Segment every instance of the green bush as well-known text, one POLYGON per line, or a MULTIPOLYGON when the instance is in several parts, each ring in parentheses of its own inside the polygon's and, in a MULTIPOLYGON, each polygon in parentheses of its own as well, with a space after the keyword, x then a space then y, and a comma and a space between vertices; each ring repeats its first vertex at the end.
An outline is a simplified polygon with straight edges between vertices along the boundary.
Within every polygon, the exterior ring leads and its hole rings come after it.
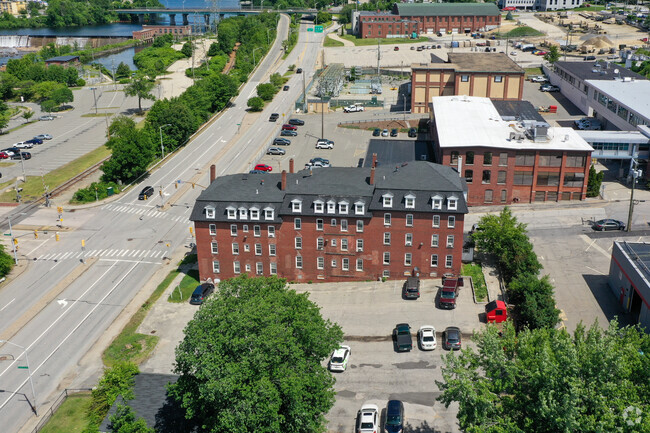
POLYGON ((594 166, 592 165, 589 171, 589 176, 587 190, 587 197, 599 197, 604 174, 604 172, 597 172, 594 166))
POLYGON ((5 246, 0 244, 0 277, 5 277, 12 269, 14 265, 14 259, 9 253, 5 252, 5 246))
POLYGON ((271 101, 278 90, 273 84, 269 83, 265 83, 257 85, 257 95, 265 101, 271 101))
POLYGON ((121 191, 121 187, 116 182, 93 182, 89 187, 77 190, 73 196, 72 203, 87 203, 106 198, 108 195, 107 188, 112 187, 115 194, 119 193, 121 191))
POLYGON ((220 53, 221 53, 219 46, 219 44, 215 42, 211 43, 211 44, 207 53, 208 56, 212 57, 217 55, 220 53))
POLYGON ((97 431, 97 428, 101 423, 118 396, 122 396, 126 400, 133 399, 133 394, 132 387, 134 382, 133 378, 139 371, 137 365, 132 363, 119 363, 110 368, 106 369, 96 388, 92 392, 92 400, 88 412, 90 422, 90 426, 84 431, 97 431))
POLYGON ((253 97, 249 99, 248 98, 247 105, 250 109, 250 111, 256 112, 258 111, 262 111, 264 107, 264 101, 262 98, 258 97, 253 97))

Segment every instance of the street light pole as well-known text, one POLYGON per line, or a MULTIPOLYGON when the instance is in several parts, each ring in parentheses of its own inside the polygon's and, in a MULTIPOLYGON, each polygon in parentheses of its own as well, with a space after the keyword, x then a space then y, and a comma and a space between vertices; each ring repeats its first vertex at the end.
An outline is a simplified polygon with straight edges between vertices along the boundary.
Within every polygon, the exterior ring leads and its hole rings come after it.
POLYGON ((630 199, 629 207, 628 218, 626 229, 627 233, 631 231, 632 220, 634 207, 634 195, 636 180, 638 176, 638 172, 636 169, 638 162, 632 158, 632 165, 630 173, 632 177, 632 185, 630 199))
POLYGON ((161 160, 164 159, 164 150, 162 138, 162 128, 169 126, 171 126, 171 124, 166 124, 159 127, 160 140, 161 152, 161 160))
POLYGON ((97 103, 96 92, 97 88, 95 87, 94 87, 89 88, 93 91, 94 99, 95 110, 95 114, 98 114, 97 107, 97 103))
POLYGON ((7 340, 0 340, 0 343, 5 343, 13 345, 22 349, 23 349, 25 356, 30 383, 33 395, 33 402, 32 407, 37 417, 38 415, 37 410, 35 390, 34 389, 32 378, 31 370, 29 366, 28 356, 27 353, 27 349, 24 347, 15 343, 13 343, 7 340))
POLYGON ((7 217, 8 219, 10 234, 13 250, 14 260, 15 264, 18 264, 17 257, 16 247, 15 240, 13 234, 11 221, 11 217, 9 214, 7 217))

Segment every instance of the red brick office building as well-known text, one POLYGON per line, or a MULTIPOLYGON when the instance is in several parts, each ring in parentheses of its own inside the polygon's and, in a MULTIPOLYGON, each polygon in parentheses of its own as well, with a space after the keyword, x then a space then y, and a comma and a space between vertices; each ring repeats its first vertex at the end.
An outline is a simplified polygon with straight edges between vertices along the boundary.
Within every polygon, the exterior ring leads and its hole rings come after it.
POLYGON ((435 157, 441 164, 453 167, 463 175, 468 187, 467 202, 469 206, 567 200, 583 200, 586 196, 588 175, 593 148, 571 128, 550 127, 547 123, 536 120, 503 118, 494 106, 495 102, 487 98, 462 96, 432 97, 431 124, 435 157))
POLYGON ((500 26, 501 15, 497 6, 492 3, 395 3, 390 13, 374 12, 360 12, 358 16, 359 35, 363 38, 411 37, 415 35, 421 35, 452 32, 453 33, 467 33, 490 30, 500 26))
POLYGON ((303 170, 296 173, 266 174, 236 174, 216 178, 197 200, 190 219, 194 221, 200 277, 202 281, 230 278, 241 274, 258 275, 278 275, 291 281, 357 281, 374 280, 383 277, 400 279, 418 270, 421 277, 437 277, 449 272, 460 273, 464 220, 467 209, 464 196, 464 183, 453 169, 428 162, 416 161, 398 167, 356 168, 349 167, 303 170))

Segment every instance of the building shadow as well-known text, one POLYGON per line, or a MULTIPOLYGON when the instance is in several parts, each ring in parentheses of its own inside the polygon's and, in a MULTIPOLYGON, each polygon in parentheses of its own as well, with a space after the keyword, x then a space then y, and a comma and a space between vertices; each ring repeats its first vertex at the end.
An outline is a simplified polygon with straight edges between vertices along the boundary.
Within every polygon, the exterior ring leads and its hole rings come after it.
MULTIPOLYGON (((631 314, 623 312, 618 300, 612 291, 608 284, 608 275, 593 275, 583 274, 583 278, 587 284, 593 295, 609 322, 610 321, 617 317, 621 326, 634 325, 635 323, 631 314)), ((586 326, 590 326, 592 324, 585 324, 586 326)))
POLYGON ((423 421, 420 425, 411 425, 408 421, 404 427, 403 433, 452 433, 451 431, 441 430, 429 425, 427 421, 423 421))
POLYGON ((584 115, 584 113, 574 104, 566 97, 559 92, 549 92, 549 95, 554 99, 555 99, 557 104, 550 104, 553 105, 560 105, 566 110, 569 115, 575 116, 584 115))

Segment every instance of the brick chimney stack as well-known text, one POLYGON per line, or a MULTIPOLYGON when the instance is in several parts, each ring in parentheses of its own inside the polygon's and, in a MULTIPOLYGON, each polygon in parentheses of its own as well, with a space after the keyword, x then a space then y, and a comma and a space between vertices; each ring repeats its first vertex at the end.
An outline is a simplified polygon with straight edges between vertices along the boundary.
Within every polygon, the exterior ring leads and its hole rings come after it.
POLYGON ((289 173, 294 173, 294 160, 292 157, 289 162, 289 173))
POLYGON ((375 168, 374 166, 372 167, 371 168, 369 183, 371 185, 375 184, 374 183, 375 172, 375 168))
POLYGON ((216 167, 213 163, 210 167, 210 183, 214 182, 214 181, 216 178, 216 167))
POLYGON ((377 154, 375 153, 373 153, 372 158, 372 166, 370 167, 374 168, 376 167, 377 159, 377 154))
POLYGON ((287 180, 287 174, 286 170, 283 170, 282 172, 281 185, 281 189, 283 192, 286 188, 287 180))

